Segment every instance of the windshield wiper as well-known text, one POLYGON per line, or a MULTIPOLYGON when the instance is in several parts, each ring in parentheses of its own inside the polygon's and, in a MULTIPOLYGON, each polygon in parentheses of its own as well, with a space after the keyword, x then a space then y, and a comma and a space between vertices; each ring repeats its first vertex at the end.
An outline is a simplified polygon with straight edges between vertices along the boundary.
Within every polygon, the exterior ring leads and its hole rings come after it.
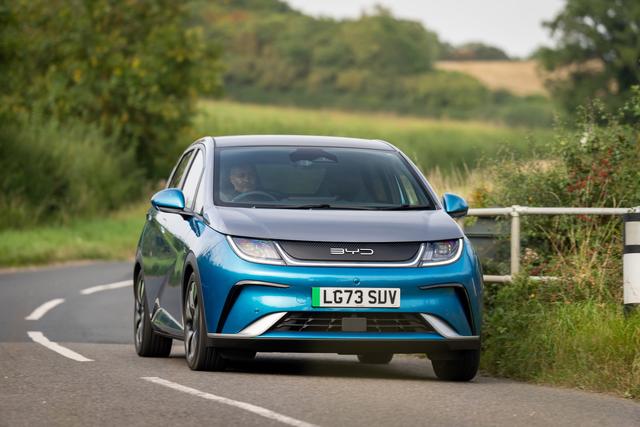
POLYGON ((374 210, 375 208, 364 206, 335 205, 323 203, 313 204, 289 205, 270 205, 269 208, 294 209, 325 209, 348 210, 374 210))
POLYGON ((432 210, 432 206, 422 205, 417 205, 413 206, 408 204, 385 206, 346 205, 337 205, 325 203, 318 203, 316 204, 284 205, 272 204, 252 204, 246 207, 272 209, 316 209, 339 210, 432 210))
POLYGON ((404 204, 400 205, 388 206, 378 207, 374 209, 383 210, 430 210, 434 209, 430 206, 426 205, 415 205, 404 204))

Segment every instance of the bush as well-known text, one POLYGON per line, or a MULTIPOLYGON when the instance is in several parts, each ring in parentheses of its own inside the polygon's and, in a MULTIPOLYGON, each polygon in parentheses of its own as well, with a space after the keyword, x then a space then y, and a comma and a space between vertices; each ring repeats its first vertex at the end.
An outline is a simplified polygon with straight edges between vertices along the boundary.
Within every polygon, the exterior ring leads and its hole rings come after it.
MULTIPOLYGON (((622 230, 620 218, 601 216, 523 216, 524 275, 511 284, 488 287, 483 367, 493 374, 619 393, 636 398, 640 397, 640 313, 625 319, 622 313, 622 230), (525 274, 556 276, 559 280, 542 283, 529 280, 525 274)), ((493 189, 478 198, 488 205, 507 206, 516 204, 535 206, 630 207, 639 205, 640 195, 640 146, 640 90, 636 88, 631 102, 615 113, 608 113, 600 102, 596 102, 581 111, 575 128, 558 128, 556 142, 549 161, 503 161, 493 168, 493 189)))
POLYGON ((17 0, 3 3, 0 13, 0 21, 6 24, 2 30, 1 58, 7 61, 3 79, 7 88, 0 107, 15 111, 37 112, 52 117, 60 123, 79 120, 100 127, 121 149, 133 151, 139 163, 152 176, 164 176, 180 149, 177 142, 192 118, 196 96, 214 91, 218 85, 217 53, 210 43, 206 45, 201 29, 189 26, 189 11, 186 4, 169 0, 114 2, 109 0, 81 1, 17 0))
MULTIPOLYGON (((615 113, 608 113, 599 101, 581 110, 576 125, 571 128, 558 127, 555 143, 545 157, 552 160, 526 161, 507 160, 493 167, 493 191, 484 197, 488 205, 499 206, 519 205, 540 206, 625 207, 637 206, 640 200, 640 151, 637 144, 640 139, 640 123, 637 119, 640 108, 640 91, 636 89, 636 95, 630 103, 615 113)), ((523 217, 524 245, 530 256, 525 258, 529 271, 537 274, 564 275, 573 282, 584 279, 585 284, 593 279, 604 280, 610 283, 603 292, 616 297, 619 293, 619 280, 621 276, 620 249, 621 222, 619 217, 593 216, 523 217), (588 260, 593 260, 593 269, 585 268, 588 260)))
POLYGON ((53 223, 66 221, 73 217, 91 215, 105 212, 121 205, 137 201, 144 188, 141 171, 136 167, 132 150, 120 150, 112 138, 107 138, 96 128, 80 122, 67 121, 64 125, 52 120, 46 120, 37 116, 19 118, 10 123, 5 120, 1 126, 0 159, 0 229, 25 227, 41 223, 53 223))
POLYGON ((508 125, 515 126, 544 127, 552 127, 554 116, 553 104, 547 99, 543 97, 533 96, 529 97, 512 97, 506 102, 497 106, 496 111, 492 115, 500 121, 508 125))
POLYGON ((490 91, 476 79, 463 73, 453 72, 437 71, 406 80, 403 97, 410 102, 413 110, 428 115, 434 116, 447 115, 457 118, 462 118, 469 115, 469 112, 487 105, 490 100, 490 91))

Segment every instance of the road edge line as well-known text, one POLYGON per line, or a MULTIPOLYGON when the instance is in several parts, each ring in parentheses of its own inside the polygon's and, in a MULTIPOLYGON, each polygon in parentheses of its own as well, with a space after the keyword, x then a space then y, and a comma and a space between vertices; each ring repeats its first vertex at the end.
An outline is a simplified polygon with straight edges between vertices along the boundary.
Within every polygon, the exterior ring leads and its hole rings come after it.
POLYGON ((205 392, 167 380, 157 377, 141 377, 141 379, 198 397, 246 410, 260 416, 286 424, 295 427, 317 427, 316 425, 287 416, 262 407, 245 402, 239 401, 205 392))
POLYGON ((76 352, 65 347, 55 342, 53 342, 46 338, 42 332, 38 331, 28 331, 27 333, 30 338, 36 343, 40 344, 49 349, 63 356, 76 361, 81 362, 90 362, 94 360, 85 357, 76 352))

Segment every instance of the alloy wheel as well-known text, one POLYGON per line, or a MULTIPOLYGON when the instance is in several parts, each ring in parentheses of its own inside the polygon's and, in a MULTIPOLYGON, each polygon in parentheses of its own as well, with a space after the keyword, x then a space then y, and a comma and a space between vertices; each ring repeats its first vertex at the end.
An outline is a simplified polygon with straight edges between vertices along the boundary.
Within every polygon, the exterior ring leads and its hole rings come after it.
POLYGON ((196 282, 191 280, 188 287, 185 304, 185 351, 187 359, 192 362, 198 352, 199 338, 199 321, 200 313, 196 282))
POLYGON ((137 348, 140 348, 142 345, 144 330, 144 318, 145 314, 144 303, 144 280, 140 278, 136 289, 135 304, 134 313, 135 343, 137 348))

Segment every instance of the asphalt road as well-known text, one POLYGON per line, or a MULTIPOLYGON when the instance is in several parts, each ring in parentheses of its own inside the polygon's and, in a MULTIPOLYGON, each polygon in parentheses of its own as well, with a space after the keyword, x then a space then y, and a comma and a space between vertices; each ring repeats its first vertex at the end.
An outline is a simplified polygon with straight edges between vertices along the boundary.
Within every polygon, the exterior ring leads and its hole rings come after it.
POLYGON ((0 273, 0 425, 138 425, 179 423, 183 425, 285 425, 357 426, 394 425, 463 426, 535 426, 564 425, 597 426, 640 426, 640 403, 600 394, 532 385, 480 376, 470 383, 449 383, 436 380, 429 361, 413 356, 398 356, 387 366, 360 365, 354 356, 279 354, 261 354, 253 361, 235 362, 226 372, 191 372, 184 361, 181 342, 175 344, 170 358, 164 359, 138 358, 132 345, 132 290, 126 282, 85 295, 79 291, 98 285, 121 282, 130 279, 131 265, 126 263, 99 263, 84 266, 52 268, 13 273, 0 273), (61 298, 46 311, 34 312, 42 303, 61 298), (42 336, 46 345, 34 342, 28 334, 31 330, 33 337, 42 336), (89 361, 81 362, 68 357, 75 355, 89 361))

